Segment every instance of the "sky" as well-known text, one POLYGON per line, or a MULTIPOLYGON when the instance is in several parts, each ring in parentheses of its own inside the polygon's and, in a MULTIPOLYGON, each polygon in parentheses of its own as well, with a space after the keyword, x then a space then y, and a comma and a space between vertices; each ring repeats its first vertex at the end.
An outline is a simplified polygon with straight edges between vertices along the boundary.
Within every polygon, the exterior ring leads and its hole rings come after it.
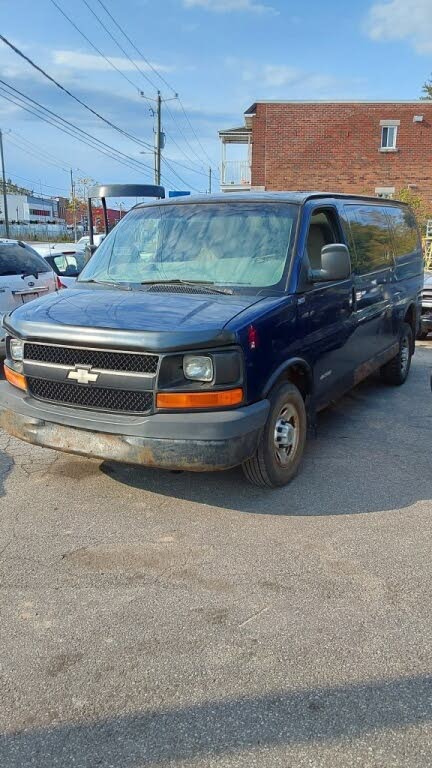
POLYGON ((0 41, 0 79, 93 136, 115 150, 116 158, 107 156, 60 131, 5 99, 5 86, 0 82, 0 127, 3 131, 7 175, 19 184, 45 194, 68 195, 71 168, 75 178, 91 178, 99 182, 153 182, 153 118, 151 111, 158 88, 164 100, 162 114, 166 143, 162 171, 165 188, 208 191, 208 167, 213 167, 213 190, 217 189, 220 149, 217 131, 243 124, 243 112, 258 99, 418 99, 432 71, 432 0, 305 0, 301 3, 290 0, 72 0, 0 0, 1 33, 28 57, 82 101, 121 130, 110 127, 62 91, 0 41), (118 22, 129 38, 124 37, 113 19, 118 22), (77 29, 61 14, 60 7, 69 17, 77 29), (117 160, 121 151, 126 165, 117 160))

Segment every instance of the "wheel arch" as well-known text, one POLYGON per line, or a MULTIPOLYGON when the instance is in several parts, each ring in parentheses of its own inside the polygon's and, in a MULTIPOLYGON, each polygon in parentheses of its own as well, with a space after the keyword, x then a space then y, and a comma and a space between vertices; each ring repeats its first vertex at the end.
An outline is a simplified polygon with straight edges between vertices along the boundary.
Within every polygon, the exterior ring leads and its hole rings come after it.
POLYGON ((303 358, 297 357, 293 357, 281 364, 270 376, 265 385, 263 392, 265 398, 277 383, 288 381, 292 382, 298 388, 302 395, 304 400, 313 394, 313 375, 311 367, 303 358))
POLYGON ((409 324, 411 328, 412 332, 412 353, 414 352, 415 340, 417 335, 418 327, 418 313, 415 304, 411 302, 405 312, 404 318, 404 322, 409 324))

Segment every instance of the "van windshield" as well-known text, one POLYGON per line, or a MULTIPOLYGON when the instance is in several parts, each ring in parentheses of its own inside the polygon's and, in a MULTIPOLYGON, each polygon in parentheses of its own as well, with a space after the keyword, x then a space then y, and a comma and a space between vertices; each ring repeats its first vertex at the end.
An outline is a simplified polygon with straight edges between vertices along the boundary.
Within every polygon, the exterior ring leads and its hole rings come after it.
POLYGON ((124 218, 103 242, 82 272, 78 282, 136 283, 180 281, 204 282, 224 286, 261 288, 278 285, 283 276, 291 248, 298 209, 296 205, 284 203, 249 202, 245 203, 217 203, 157 205, 134 209, 124 218))

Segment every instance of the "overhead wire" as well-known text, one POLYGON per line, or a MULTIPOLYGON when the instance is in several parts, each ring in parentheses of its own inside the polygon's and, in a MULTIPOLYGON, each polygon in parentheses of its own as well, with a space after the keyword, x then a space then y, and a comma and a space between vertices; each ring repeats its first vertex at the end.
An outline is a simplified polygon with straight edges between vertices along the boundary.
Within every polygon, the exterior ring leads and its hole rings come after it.
MULTIPOLYGON (((137 160, 117 150, 104 142, 102 142, 90 134, 54 112, 4 81, 0 78, 0 83, 10 90, 8 91, 0 86, 0 96, 10 102, 39 118, 70 136, 80 141, 110 159, 113 159, 124 166, 135 171, 142 173, 144 169, 153 173, 153 169, 137 160)), ((175 187, 176 185, 168 175, 164 174, 162 179, 175 187)))
POLYGON ((0 33, 0 39, 33 68, 41 74, 58 88, 103 122, 126 137, 143 146, 147 147, 151 147, 151 145, 134 136, 128 132, 113 123, 91 107, 73 93, 54 78, 10 41, 5 36, 0 33))
POLYGON ((51 110, 7 83, 0 78, 0 83, 10 90, 7 91, 2 87, 3 94, 3 98, 44 120, 57 128, 79 140, 104 155, 109 157, 124 165, 127 165, 135 170, 143 171, 144 170, 153 172, 152 168, 103 142, 51 110), (38 113, 42 110, 42 116, 38 113), (24 101, 24 105, 20 102, 24 101))
MULTIPOLYGON (((179 102, 182 111, 204 155, 210 163, 211 166, 213 162, 204 148, 187 114, 184 106, 177 92, 171 84, 160 73, 157 69, 135 44, 120 24, 109 10, 102 0, 96 0, 116 27, 129 43, 137 54, 154 73, 167 87, 174 95, 175 99, 179 102)), ((93 9, 89 5, 88 0, 82 0, 89 9, 93 15, 128 59, 142 75, 153 87, 158 88, 153 82, 129 55, 93 9)), ((182 130, 178 122, 178 127, 186 142, 190 145, 189 141, 182 130)), ((165 107, 175 122, 173 114, 165 104, 165 107)), ((212 169, 217 176, 217 171, 212 168, 212 169)), ((192 151, 196 154, 192 147, 192 151)))

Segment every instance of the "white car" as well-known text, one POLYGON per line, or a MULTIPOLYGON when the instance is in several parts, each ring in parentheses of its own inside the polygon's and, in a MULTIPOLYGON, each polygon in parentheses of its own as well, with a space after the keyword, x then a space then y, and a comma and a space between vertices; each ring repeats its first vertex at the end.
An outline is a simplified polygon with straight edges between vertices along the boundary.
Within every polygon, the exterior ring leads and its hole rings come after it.
POLYGON ((84 250, 59 248, 58 250, 53 250, 50 254, 45 256, 45 259, 52 268, 58 277, 58 288, 69 288, 75 283, 78 276, 82 270, 85 264, 85 254, 84 250))
POLYGON ((12 310, 26 302, 57 290, 57 278, 51 266, 34 250, 23 242, 9 239, 0 239, 0 357, 5 356, 5 332, 2 326, 3 317, 12 310))
POLYGON ((34 243, 34 247, 37 252, 46 259, 54 271, 58 276, 58 288, 70 288, 75 282, 77 277, 83 268, 85 263, 85 255, 84 244, 79 245, 78 243, 68 242, 51 243, 34 243))
MULTIPOLYGON (((93 238, 94 244, 94 245, 98 247, 106 236, 105 232, 99 234, 94 234, 93 238)), ((83 248, 85 248, 85 246, 90 244, 90 237, 88 236, 83 236, 78 240, 77 245, 83 248)))

